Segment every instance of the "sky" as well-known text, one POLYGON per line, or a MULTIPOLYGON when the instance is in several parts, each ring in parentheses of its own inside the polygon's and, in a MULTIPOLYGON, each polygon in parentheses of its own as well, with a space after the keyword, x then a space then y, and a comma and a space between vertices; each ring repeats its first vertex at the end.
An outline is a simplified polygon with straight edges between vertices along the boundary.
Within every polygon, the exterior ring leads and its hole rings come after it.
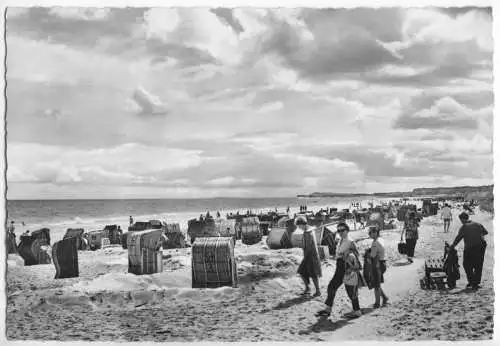
POLYGON ((8 199, 81 198, 144 198, 281 197, 314 192, 373 192, 406 191, 419 187, 493 184, 493 62, 492 16, 490 8, 278 9, 224 8, 11 8, 7 10, 6 38, 7 94, 7 195, 8 199))

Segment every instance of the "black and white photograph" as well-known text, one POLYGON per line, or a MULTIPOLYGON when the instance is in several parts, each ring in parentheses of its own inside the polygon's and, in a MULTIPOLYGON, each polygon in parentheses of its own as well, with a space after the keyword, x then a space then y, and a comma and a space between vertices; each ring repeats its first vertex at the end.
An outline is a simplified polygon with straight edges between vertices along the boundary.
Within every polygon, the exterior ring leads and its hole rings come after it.
POLYGON ((226 6, 222 3, 202 6, 126 6, 120 7, 13 5, 4 6, 4 177, 3 200, 5 283, 5 336, 5 341, 128 342, 232 342, 455 341, 492 341, 494 332, 494 67, 493 6, 380 6, 376 4, 347 8, 334 5, 285 7, 226 6))

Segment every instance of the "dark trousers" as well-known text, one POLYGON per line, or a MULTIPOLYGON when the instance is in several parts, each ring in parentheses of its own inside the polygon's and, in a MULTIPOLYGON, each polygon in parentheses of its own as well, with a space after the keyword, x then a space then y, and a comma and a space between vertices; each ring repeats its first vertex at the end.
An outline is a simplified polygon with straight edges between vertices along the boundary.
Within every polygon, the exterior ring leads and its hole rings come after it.
POLYGON ((417 241, 417 239, 406 239, 407 249, 407 253, 408 257, 414 257, 414 253, 417 241))
POLYGON ((355 311, 360 310, 360 308, 358 296, 358 287, 356 286, 345 285, 346 290, 350 299, 352 303, 353 310, 355 311))
POLYGON ((474 285, 479 285, 481 281, 482 276, 482 272, 486 247, 486 242, 485 244, 472 247, 464 250, 463 259, 463 264, 469 284, 474 285))
POLYGON ((343 283, 343 279, 345 274, 345 263, 343 259, 337 259, 336 264, 336 269, 335 273, 333 277, 329 283, 327 290, 327 297, 325 303, 327 306, 332 307, 335 296, 338 289, 343 283))

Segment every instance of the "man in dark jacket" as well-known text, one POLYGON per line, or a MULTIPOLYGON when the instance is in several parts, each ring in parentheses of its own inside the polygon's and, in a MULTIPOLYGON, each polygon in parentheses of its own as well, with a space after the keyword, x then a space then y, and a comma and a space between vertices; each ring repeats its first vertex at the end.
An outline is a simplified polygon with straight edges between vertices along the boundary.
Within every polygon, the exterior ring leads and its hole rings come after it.
POLYGON ((453 249, 463 238, 464 242, 463 265, 465 270, 468 282, 467 287, 477 290, 480 286, 485 252, 487 244, 484 236, 488 234, 487 230, 481 224, 469 220, 469 216, 465 211, 458 216, 463 225, 459 230, 458 234, 452 245, 453 249))

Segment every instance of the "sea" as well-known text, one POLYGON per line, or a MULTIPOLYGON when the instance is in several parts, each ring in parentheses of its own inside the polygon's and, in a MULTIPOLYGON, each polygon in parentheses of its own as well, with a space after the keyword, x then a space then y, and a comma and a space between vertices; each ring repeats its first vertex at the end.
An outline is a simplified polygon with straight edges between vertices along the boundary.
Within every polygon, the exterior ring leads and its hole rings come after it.
MULTIPOLYGON (((51 229, 51 237, 54 241, 61 240, 67 228, 83 228, 87 231, 103 229, 104 225, 115 224, 120 225, 123 230, 127 230, 130 215, 136 221, 160 220, 169 223, 179 223, 182 230, 187 231, 188 220, 210 212, 214 217, 218 210, 224 217, 227 213, 234 212, 246 213, 247 209, 257 213, 277 210, 284 213, 289 206, 291 214, 298 212, 300 206, 306 205, 309 210, 316 211, 322 208, 330 207, 342 209, 351 207, 352 202, 360 202, 362 207, 368 207, 368 202, 373 202, 365 197, 298 198, 293 196, 288 198, 227 198, 193 199, 103 199, 42 200, 7 200, 7 222, 14 221, 16 235, 28 230, 32 231, 45 227, 51 229)), ((374 203, 378 203, 383 200, 375 200, 374 203)))

